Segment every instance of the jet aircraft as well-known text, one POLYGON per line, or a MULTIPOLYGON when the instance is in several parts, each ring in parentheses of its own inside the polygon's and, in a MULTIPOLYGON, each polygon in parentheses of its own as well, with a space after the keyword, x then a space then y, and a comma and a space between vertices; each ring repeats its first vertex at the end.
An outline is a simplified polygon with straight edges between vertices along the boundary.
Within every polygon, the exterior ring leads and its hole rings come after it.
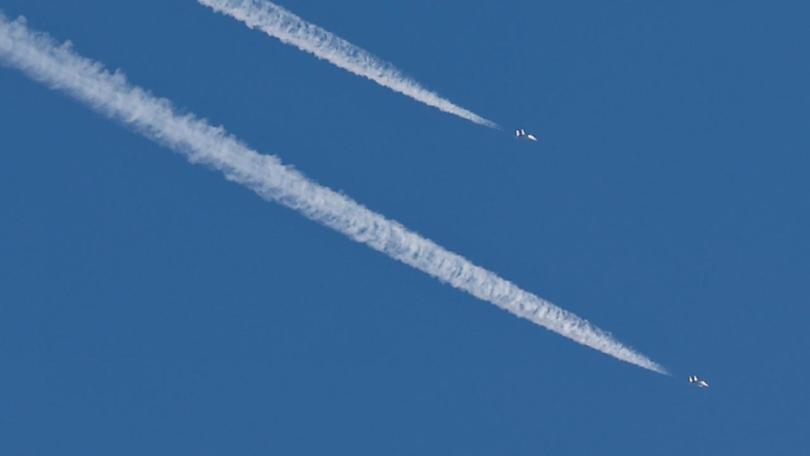
POLYGON ((708 382, 703 379, 702 379, 695 375, 690 375, 688 378, 690 384, 693 384, 701 388, 709 388, 709 386, 708 382))
POLYGON ((518 138, 526 139, 532 141, 538 141, 538 138, 534 135, 530 133, 527 133, 526 130, 522 129, 516 129, 515 132, 515 136, 518 138))

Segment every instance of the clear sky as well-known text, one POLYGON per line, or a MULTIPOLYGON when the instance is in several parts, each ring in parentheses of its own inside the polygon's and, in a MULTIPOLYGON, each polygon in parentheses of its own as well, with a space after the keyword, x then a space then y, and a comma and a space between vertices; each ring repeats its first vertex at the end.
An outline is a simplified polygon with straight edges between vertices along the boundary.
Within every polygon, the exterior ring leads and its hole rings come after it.
POLYGON ((96 0, 2 0, 7 16, 26 15, 31 27, 73 42, 79 53, 125 71, 130 80, 227 129, 260 151, 275 154, 301 171, 598 325, 673 371, 673 377, 657 375, 600 354, 453 289, 253 194, 7 68, 0 69, 0 364, 0 454, 240 455, 379 454, 521 455, 636 454, 802 454, 810 445, 808 297, 810 206, 808 7, 801 2, 571 2, 285 1, 281 5, 390 61, 427 87, 508 129, 520 126, 541 136, 541 143, 529 144, 437 111, 316 59, 188 0, 123 2, 96 0), (693 372, 708 378, 713 388, 699 391, 685 382, 693 372))

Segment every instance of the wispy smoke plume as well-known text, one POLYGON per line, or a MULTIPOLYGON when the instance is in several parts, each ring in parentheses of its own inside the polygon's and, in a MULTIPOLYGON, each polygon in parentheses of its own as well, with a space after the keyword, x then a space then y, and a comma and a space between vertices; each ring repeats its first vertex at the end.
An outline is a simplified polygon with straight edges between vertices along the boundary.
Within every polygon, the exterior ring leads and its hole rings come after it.
POLYGON ((223 172, 227 178, 252 190, 264 198, 284 205, 353 239, 470 294, 573 340, 619 359, 659 373, 667 373, 662 367, 579 317, 519 288, 510 282, 390 220, 345 196, 309 180, 299 172, 283 165, 277 157, 257 153, 219 127, 215 127, 190 114, 180 115, 168 101, 130 84, 120 72, 110 73, 98 63, 80 56, 68 45, 58 45, 46 36, 30 31, 23 20, 9 21, 0 14, 0 61, 25 73, 34 79, 61 91, 180 153, 194 163, 201 163, 223 172))
POLYGON ((355 74, 372 80, 383 86, 430 106, 481 125, 497 129, 496 124, 466 109, 460 107, 423 87, 417 82, 403 74, 391 64, 381 60, 366 51, 319 27, 308 22, 284 8, 264 0, 197 0, 202 4, 245 23, 248 27, 258 29, 269 35, 355 74))

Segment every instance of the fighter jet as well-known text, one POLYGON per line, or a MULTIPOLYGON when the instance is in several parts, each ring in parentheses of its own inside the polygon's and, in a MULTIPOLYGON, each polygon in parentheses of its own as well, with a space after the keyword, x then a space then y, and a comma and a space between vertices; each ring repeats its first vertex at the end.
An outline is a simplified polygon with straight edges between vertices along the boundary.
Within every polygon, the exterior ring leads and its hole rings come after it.
POLYGON ((538 138, 534 135, 530 133, 528 133, 523 129, 516 129, 515 131, 515 135, 517 138, 521 138, 526 139, 532 141, 538 141, 538 138))
POLYGON ((701 388, 709 388, 709 386, 708 382, 702 379, 695 375, 690 375, 688 378, 689 383, 697 386, 701 388))

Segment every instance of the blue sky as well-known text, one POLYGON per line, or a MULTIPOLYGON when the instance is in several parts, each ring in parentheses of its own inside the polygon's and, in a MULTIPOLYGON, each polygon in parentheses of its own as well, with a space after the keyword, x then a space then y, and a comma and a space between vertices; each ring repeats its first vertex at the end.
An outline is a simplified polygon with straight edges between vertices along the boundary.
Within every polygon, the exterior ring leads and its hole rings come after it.
POLYGON ((344 72, 189 1, 141 2, 6 0, 0 6, 8 16, 25 15, 33 27, 74 43, 79 53, 125 71, 133 82, 221 125, 262 152, 275 154, 307 174, 595 323, 674 371, 674 378, 652 374, 592 351, 458 292, 251 193, 4 67, 0 72, 3 165, 0 171, 0 360, 6 368, 0 379, 0 451, 4 454, 320 454, 614 454, 794 454, 808 447, 807 336, 808 210, 808 62, 803 56, 808 8, 798 3, 700 2, 665 4, 582 2, 488 4, 475 2, 284 2, 294 12, 376 53, 440 94, 507 127, 522 126, 544 137, 533 146, 434 110, 344 72), (703 392, 684 384, 688 373, 705 374, 714 387, 703 392))

